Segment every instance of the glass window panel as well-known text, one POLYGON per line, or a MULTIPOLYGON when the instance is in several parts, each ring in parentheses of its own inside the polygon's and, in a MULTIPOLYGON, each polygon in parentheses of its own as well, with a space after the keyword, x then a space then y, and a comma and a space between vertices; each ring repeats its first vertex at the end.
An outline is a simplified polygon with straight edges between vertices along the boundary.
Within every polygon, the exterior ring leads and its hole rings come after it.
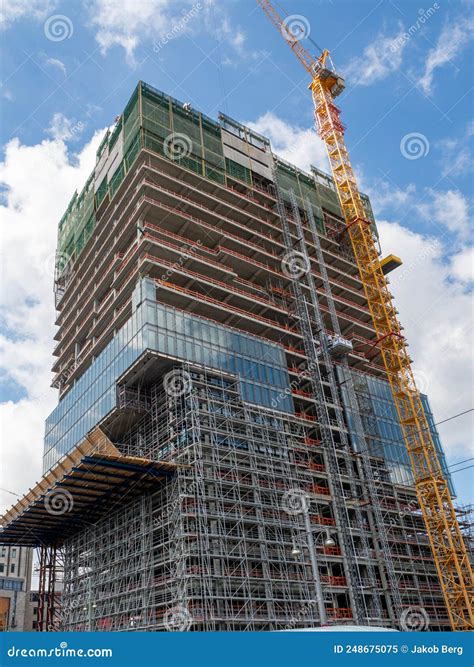
POLYGON ((194 347, 195 355, 195 361, 200 364, 204 363, 203 362, 203 348, 201 344, 196 343, 194 347))
POLYGON ((166 344, 166 340, 167 336, 163 333, 160 332, 158 335, 158 345, 157 349, 161 352, 166 354, 167 349, 166 344))

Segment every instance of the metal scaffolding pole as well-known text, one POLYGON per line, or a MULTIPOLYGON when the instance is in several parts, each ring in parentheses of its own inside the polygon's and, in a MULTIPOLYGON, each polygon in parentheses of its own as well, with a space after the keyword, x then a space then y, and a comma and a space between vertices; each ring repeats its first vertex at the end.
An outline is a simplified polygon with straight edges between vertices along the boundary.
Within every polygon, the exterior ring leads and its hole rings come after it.
POLYGON ((305 507, 304 518, 307 541, 311 564, 312 571, 314 579, 316 595, 316 601, 317 601, 321 625, 323 626, 327 624, 327 616, 325 607, 320 575, 314 544, 312 528, 310 520, 309 513, 305 507))
MULTIPOLYGON (((358 403, 348 359, 345 354, 340 361, 344 377, 340 383, 341 390, 346 392, 348 400, 353 429, 356 437, 354 448, 360 456, 362 467, 362 478, 366 482, 371 503, 371 507, 375 520, 373 527, 373 535, 378 537, 377 551, 379 560, 385 567, 385 572, 381 572, 386 579, 385 592, 387 597, 389 613, 394 624, 398 625, 402 609, 401 597, 399 591, 399 579, 396 574, 391 554, 391 550, 385 525, 386 519, 383 514, 380 502, 380 494, 384 495, 383 483, 375 481, 370 455, 369 445, 364 430, 360 414, 360 407, 358 403)), ((320 241, 310 202, 306 199, 305 204, 308 220, 308 225, 315 250, 324 290, 330 315, 331 324, 334 334, 341 335, 341 331, 334 300, 320 241)), ((334 378, 338 378, 337 371, 333 368, 334 378)))
MULTIPOLYGON (((345 499, 345 494, 337 454, 344 454, 344 448, 337 449, 327 402, 324 393, 320 365, 323 361, 330 372, 329 356, 322 318, 310 269, 310 262, 305 243, 298 228, 297 233, 300 238, 296 241, 305 260, 307 269, 302 276, 310 291, 311 305, 306 300, 299 275, 293 276, 292 285, 308 363, 308 369, 322 438, 330 469, 330 483, 335 501, 334 510, 341 540, 349 584, 349 591, 356 620, 360 623, 369 616, 364 596, 362 592, 363 583, 353 535, 350 529, 350 521, 345 499)), ((280 216, 287 253, 294 253, 295 249, 288 222, 285 207, 275 178, 278 212, 280 216)), ((331 403, 335 407, 336 421, 339 437, 343 439, 344 425, 337 401, 337 391, 331 382, 331 376, 328 372, 331 394, 331 403)), ((290 193, 295 224, 300 216, 294 197, 294 193, 290 193)), ((351 471, 349 467, 346 472, 350 477, 351 471)))

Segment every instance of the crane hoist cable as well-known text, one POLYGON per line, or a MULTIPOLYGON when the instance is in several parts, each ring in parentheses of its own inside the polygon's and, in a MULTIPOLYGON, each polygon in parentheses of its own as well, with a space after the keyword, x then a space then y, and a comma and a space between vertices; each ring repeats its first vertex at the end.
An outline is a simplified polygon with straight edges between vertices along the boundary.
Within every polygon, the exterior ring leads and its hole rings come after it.
POLYGON ((213 3, 212 1, 208 6, 210 14, 210 18, 216 42, 217 68, 219 84, 221 90, 223 111, 228 116, 227 93, 226 95, 225 83, 222 68, 221 41, 219 38, 213 3))

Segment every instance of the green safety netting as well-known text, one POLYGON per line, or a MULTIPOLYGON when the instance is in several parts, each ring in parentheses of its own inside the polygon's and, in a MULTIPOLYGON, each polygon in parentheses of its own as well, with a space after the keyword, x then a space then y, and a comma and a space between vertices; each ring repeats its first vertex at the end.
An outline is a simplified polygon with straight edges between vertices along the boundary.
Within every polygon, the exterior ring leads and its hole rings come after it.
MULTIPOLYGON (((277 161, 275 173, 277 182, 282 198, 289 203, 291 189, 295 193, 299 208, 306 211, 308 200, 310 204, 313 216, 319 231, 324 232, 324 227, 322 207, 326 208, 322 202, 320 194, 319 186, 315 183, 313 178, 303 172, 277 161)), ((337 198, 335 194, 337 206, 337 198)))
MULTIPOLYGON (((105 200, 110 201, 116 193, 142 148, 174 160, 184 168, 191 170, 210 180, 223 184, 229 179, 236 179, 252 185, 252 174, 251 170, 224 156, 220 125, 198 112, 184 108, 180 102, 141 82, 137 87, 112 131, 106 133, 97 152, 97 158, 105 159, 104 151, 111 151, 123 133, 123 159, 109 179, 105 175, 94 195, 94 173, 89 179, 80 195, 74 195, 59 225, 58 256, 58 271, 66 265, 65 258, 75 260, 86 244, 96 224, 96 212, 105 200), (170 141, 173 147, 173 140, 181 142, 179 151, 169 150, 170 141)), ((324 232, 322 207, 340 216, 340 210, 336 193, 329 188, 315 183, 313 177, 278 161, 276 171, 278 183, 283 197, 288 200, 290 189, 294 190, 301 208, 305 210, 309 199, 317 226, 324 232)), ((370 205, 367 200, 368 214, 372 220, 370 205)))

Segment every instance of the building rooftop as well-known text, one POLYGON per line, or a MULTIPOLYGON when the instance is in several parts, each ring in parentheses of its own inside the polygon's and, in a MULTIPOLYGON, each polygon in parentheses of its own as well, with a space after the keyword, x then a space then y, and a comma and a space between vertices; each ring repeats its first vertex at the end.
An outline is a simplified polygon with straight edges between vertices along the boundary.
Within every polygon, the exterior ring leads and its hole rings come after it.
MULTIPOLYGON (((59 223, 58 242, 57 275, 61 275, 67 265, 79 256, 92 232, 104 200, 112 200, 141 149, 151 150, 208 179, 225 186, 228 178, 237 179, 251 188, 265 188, 273 179, 274 172, 283 192, 291 188, 302 197, 309 197, 316 209, 323 204, 326 209, 340 216, 340 209, 333 178, 313 165, 309 174, 273 153, 270 140, 221 112, 215 121, 184 103, 145 83, 140 80, 122 114, 117 116, 114 127, 106 132, 98 148, 95 167, 80 193, 76 191, 59 223)), ((368 196, 362 195, 369 220, 374 220, 368 196)))

